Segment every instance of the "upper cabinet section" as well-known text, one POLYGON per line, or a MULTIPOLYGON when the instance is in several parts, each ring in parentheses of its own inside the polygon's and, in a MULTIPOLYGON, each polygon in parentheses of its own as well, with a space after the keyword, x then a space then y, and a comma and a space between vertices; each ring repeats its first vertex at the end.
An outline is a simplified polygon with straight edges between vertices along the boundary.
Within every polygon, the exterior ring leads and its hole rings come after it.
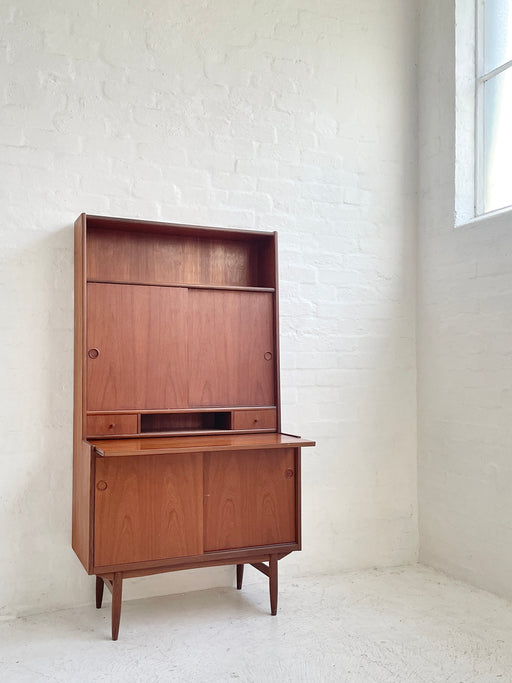
POLYGON ((83 215, 75 223, 75 324, 77 332, 75 347, 75 387, 76 441, 93 437, 132 437, 177 434, 229 434, 233 432, 277 432, 280 428, 279 354, 276 233, 211 228, 83 215))
POLYGON ((88 282, 104 282, 138 284, 211 287, 274 289, 276 284, 275 265, 275 241, 273 233, 261 233, 246 231, 203 229, 191 226, 171 225, 87 216, 87 255, 86 272, 88 282))

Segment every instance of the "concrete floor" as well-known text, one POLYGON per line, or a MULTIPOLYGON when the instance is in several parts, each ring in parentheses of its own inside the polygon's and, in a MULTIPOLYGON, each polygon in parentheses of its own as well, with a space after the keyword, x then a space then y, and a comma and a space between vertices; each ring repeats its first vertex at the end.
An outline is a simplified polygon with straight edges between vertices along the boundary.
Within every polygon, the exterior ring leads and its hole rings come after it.
POLYGON ((456 683, 512 681, 512 604, 426 568, 419 566, 394 569, 371 570, 281 582, 280 610, 276 618, 269 615, 266 579, 253 581, 247 568, 248 585, 240 592, 226 588, 128 602, 123 605, 120 638, 116 644, 109 639, 110 621, 108 604, 100 612, 91 606, 38 615, 0 623, 0 679, 2 683, 37 681, 182 682, 198 681, 283 682, 395 682, 456 683))

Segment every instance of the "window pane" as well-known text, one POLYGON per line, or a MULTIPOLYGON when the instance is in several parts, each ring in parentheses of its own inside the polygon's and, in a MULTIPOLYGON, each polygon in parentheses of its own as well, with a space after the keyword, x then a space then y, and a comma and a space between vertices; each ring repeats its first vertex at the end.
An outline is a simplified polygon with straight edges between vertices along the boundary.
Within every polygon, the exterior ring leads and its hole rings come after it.
POLYGON ((484 212, 492 211, 512 204, 512 68, 510 68, 485 83, 484 100, 484 212))
POLYGON ((485 62, 484 71, 488 72, 500 65, 512 59, 512 0, 485 0, 485 62))

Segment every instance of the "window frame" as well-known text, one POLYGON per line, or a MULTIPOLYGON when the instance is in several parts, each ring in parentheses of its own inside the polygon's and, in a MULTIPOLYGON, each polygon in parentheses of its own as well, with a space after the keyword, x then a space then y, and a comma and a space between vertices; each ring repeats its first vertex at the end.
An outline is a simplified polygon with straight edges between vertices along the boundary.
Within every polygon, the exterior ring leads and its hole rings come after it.
POLYGON ((485 7, 487 0, 475 0, 474 9, 475 37, 474 62, 475 66, 474 87, 474 216, 477 219, 503 211, 512 210, 512 196, 509 204, 493 209, 485 210, 486 177, 485 172, 485 84, 501 74, 512 68, 512 58, 487 72, 485 70, 485 7))

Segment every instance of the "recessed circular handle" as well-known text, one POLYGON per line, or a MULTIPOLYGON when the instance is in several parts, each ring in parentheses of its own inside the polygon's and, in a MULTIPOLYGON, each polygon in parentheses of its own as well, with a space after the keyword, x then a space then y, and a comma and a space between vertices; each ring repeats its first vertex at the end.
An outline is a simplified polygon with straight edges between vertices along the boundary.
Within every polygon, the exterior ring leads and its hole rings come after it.
POLYGON ((92 348, 88 350, 88 357, 91 359, 96 359, 99 355, 99 350, 96 348, 92 348))
POLYGON ((116 423, 111 423, 108 428, 110 429, 114 429, 116 427, 116 423))
POLYGON ((101 491, 103 491, 107 489, 107 484, 106 482, 102 480, 97 483, 97 489, 101 491))
POLYGON ((287 469, 285 472, 285 477, 288 478, 293 478, 294 474, 294 473, 293 469, 287 469))
POLYGON ((272 353, 270 352, 265 352, 264 357, 265 360, 270 361, 272 358, 272 353))

